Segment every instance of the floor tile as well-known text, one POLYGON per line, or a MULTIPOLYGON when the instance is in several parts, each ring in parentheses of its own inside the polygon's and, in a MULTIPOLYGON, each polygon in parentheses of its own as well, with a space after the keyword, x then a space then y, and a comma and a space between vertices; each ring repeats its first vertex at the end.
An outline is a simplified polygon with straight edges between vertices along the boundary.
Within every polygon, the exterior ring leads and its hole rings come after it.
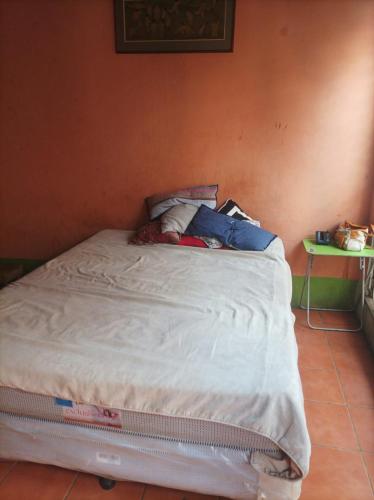
POLYGON ((295 325, 295 335, 298 344, 308 343, 306 344, 328 344, 327 337, 325 332, 313 330, 307 326, 303 326, 295 325))
MULTIPOLYGON (((185 500, 217 500, 218 497, 210 495, 200 494, 199 493, 183 492, 183 496, 182 499, 185 500)), ((229 499, 221 497, 222 499, 223 500, 229 500, 229 499)))
POLYGON ((357 371, 366 373, 374 378, 374 359, 372 354, 368 347, 356 346, 346 346, 345 350, 340 347, 338 351, 336 346, 332 346, 331 348, 333 356, 338 370, 346 370, 357 371))
MULTIPOLYGON (((307 315, 306 310, 304 310, 300 308, 294 308, 296 309, 292 309, 292 311, 296 318, 296 324, 300 325, 301 326, 303 325, 308 327, 309 328, 307 324, 307 315)), ((310 319, 313 325, 314 324, 315 324, 319 326, 321 325, 322 321, 319 311, 310 311, 310 319)))
POLYGON ((182 491, 163 488, 155 486, 148 486, 147 485, 143 500, 215 500, 218 498, 216 496, 204 495, 196 493, 182 491))
POLYGON ((295 317, 296 324, 306 324, 306 312, 300 308, 293 308, 292 311, 295 317))
POLYGON ((364 461, 366 465, 368 473, 368 474, 371 480, 373 489, 374 489, 374 453, 363 453, 364 461))
POLYGON ((14 464, 14 462, 6 461, 0 461, 0 481, 3 479, 6 474, 7 474, 14 464))
POLYGON ((154 486, 147 486, 142 500, 182 500, 183 496, 182 492, 163 488, 154 486))
POLYGON ((370 484, 359 453, 357 452, 343 451, 326 447, 318 447, 314 446, 312 452, 310 473, 303 482, 301 500, 373 500, 370 484))
POLYGON ((348 328, 355 328, 359 326, 359 322, 356 317, 354 313, 350 313, 325 311, 320 311, 320 315, 322 320, 322 325, 327 327, 348 328))
POLYGON ((96 476, 84 473, 80 473, 68 497, 68 500, 116 500, 114 499, 123 500, 123 499, 130 500, 141 500, 145 487, 143 484, 124 481, 118 481, 113 489, 107 490, 102 489, 96 476))
POLYGON ((63 499, 76 475, 76 473, 72 471, 52 466, 46 465, 27 463, 17 463, 10 472, 1 484, 0 489, 0 498, 8 500, 40 500, 63 499))
POLYGON ((298 344, 299 356, 299 364, 300 368, 305 369, 309 369, 313 368, 318 369, 334 369, 333 362, 329 345, 326 343, 311 343, 303 342, 298 344))
POLYGON ((334 360, 336 364, 339 379, 340 379, 347 402, 354 405, 365 405, 374 407, 374 357, 368 345, 358 338, 356 340, 342 339, 329 340, 334 360))
POLYGON ((351 414, 354 426, 358 435, 359 442, 362 449, 370 452, 374 452, 374 409, 365 408, 361 407, 350 407, 349 410, 351 414))
POLYGON ((339 383, 337 376, 336 371, 331 369, 328 370, 324 369, 300 369, 304 398, 307 400, 311 400, 323 402, 333 402, 342 404, 345 402, 339 383))
POLYGON ((315 402, 305 401, 305 409, 307 418, 307 422, 312 444, 331 446, 350 449, 358 449, 358 445, 347 408, 341 405, 315 402))
POLYGON ((365 348, 369 347, 368 343, 364 335, 360 332, 356 333, 332 332, 329 332, 327 336, 328 341, 331 347, 334 352, 338 352, 345 351, 350 348, 359 347, 365 348))
MULTIPOLYGON (((217 497, 215 496, 202 494, 196 493, 187 492, 183 492, 183 499, 186 500, 217 500, 217 497)), ((229 500, 222 497, 221 496, 222 500, 229 500)))
POLYGON ((348 404, 369 406, 374 408, 374 378, 363 370, 359 371, 356 371, 340 369, 337 373, 342 385, 344 395, 348 404))

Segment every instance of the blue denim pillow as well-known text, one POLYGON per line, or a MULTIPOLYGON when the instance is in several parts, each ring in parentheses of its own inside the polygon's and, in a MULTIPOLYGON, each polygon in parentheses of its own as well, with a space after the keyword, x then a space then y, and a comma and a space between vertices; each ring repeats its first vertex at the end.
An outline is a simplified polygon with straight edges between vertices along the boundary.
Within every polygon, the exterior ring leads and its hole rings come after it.
POLYGON ((186 230, 185 234, 193 236, 204 236, 216 238, 227 246, 240 250, 246 250, 261 251, 265 250, 268 246, 277 236, 246 221, 238 220, 231 217, 217 212, 205 206, 201 206, 189 225, 186 230))

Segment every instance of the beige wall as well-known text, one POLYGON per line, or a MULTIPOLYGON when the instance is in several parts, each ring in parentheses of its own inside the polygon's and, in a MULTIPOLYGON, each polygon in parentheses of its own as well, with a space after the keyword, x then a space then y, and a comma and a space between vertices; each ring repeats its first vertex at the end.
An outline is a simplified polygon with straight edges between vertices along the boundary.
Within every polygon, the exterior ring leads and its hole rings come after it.
MULTIPOLYGON (((2 90, 0 136, 1 174, 1 224, 0 257, 48 258, 104 227, 133 228, 144 219, 143 198, 153 192, 202 183, 220 183, 220 201, 231 195, 250 214, 284 239, 294 273, 302 274, 306 260, 299 241, 316 229, 325 229, 344 219, 366 223, 370 213, 373 177, 374 115, 374 1, 368 0, 237 0, 234 53, 222 54, 188 54, 122 55, 114 53, 113 0, 3 0, 0 5, 2 67, 0 85, 2 90)), ((352 276, 347 263, 330 261, 318 262, 316 270, 321 275, 352 276)))

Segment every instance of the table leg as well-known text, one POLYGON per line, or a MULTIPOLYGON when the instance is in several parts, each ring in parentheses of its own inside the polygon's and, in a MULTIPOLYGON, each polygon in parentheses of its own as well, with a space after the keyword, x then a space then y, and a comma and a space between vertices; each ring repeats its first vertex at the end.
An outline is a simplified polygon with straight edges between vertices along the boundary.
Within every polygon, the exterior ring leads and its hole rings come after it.
POLYGON ((311 328, 315 328, 311 325, 310 318, 310 281, 313 264, 313 255, 309 255, 307 269, 307 323, 310 327, 311 328))
POLYGON ((366 261, 365 257, 360 257, 361 282, 361 301, 360 322, 360 329, 362 329, 363 325, 364 308, 365 302, 365 294, 366 274, 366 261))
POLYGON ((310 284, 314 255, 308 254, 307 268, 300 298, 299 307, 302 309, 306 310, 307 316, 307 323, 310 328, 316 330, 350 332, 357 332, 361 330, 363 325, 363 317, 365 297, 366 262, 364 257, 360 257, 361 285, 361 299, 360 322, 359 327, 351 329, 347 328, 319 327, 312 324, 310 317, 310 310, 322 311, 343 312, 351 312, 355 309, 320 308, 316 307, 310 307, 310 284), (307 289, 307 302, 306 307, 302 305, 305 289, 307 289))

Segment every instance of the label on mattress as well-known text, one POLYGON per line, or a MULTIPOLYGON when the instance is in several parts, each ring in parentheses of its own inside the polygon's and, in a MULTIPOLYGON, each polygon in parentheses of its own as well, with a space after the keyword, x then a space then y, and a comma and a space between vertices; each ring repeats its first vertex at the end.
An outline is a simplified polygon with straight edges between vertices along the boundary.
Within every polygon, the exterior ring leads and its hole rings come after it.
POLYGON ((112 409, 91 405, 73 403, 71 407, 67 406, 63 406, 63 416, 65 421, 74 422, 86 423, 103 426, 122 428, 122 421, 121 414, 117 411, 112 409))
POLYGON ((59 398, 55 398, 55 404, 61 406, 72 407, 73 403, 71 400, 68 400, 59 398))
POLYGON ((119 455, 101 452, 96 452, 96 460, 99 462, 111 464, 120 465, 121 463, 120 457, 119 455))

